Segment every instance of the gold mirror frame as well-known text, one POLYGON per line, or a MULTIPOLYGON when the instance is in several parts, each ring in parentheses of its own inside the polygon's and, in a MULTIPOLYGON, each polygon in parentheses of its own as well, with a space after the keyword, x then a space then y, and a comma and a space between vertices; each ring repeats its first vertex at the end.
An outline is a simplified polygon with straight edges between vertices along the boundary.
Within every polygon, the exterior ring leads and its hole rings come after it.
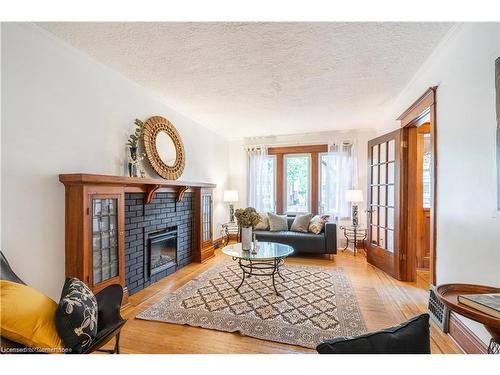
POLYGON ((148 160, 155 171, 162 177, 168 180, 174 180, 180 177, 184 169, 185 163, 185 154, 183 144, 179 135, 173 124, 166 119, 160 116, 153 116, 144 123, 144 129, 143 136, 145 149, 148 160), (166 132, 172 140, 175 146, 176 152, 176 157, 174 165, 170 166, 165 163, 160 157, 156 145, 156 139, 158 134, 163 131, 166 132))

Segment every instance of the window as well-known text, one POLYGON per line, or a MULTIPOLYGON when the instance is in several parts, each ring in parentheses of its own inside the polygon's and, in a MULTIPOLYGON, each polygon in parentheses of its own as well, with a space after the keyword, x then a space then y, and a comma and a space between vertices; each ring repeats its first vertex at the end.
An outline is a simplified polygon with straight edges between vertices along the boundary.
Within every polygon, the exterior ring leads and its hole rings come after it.
POLYGON ((319 172, 318 183, 319 186, 318 191, 319 196, 318 203, 319 214, 327 214, 335 218, 342 219, 350 218, 351 212, 351 204, 345 200, 345 192, 353 188, 353 181, 357 181, 357 166, 355 158, 353 156, 353 146, 349 143, 344 143, 337 146, 332 146, 329 153, 324 152, 319 154, 318 159, 319 164, 318 167, 319 172))
POLYGON ((310 205, 311 167, 311 154, 285 154, 285 213, 290 214, 305 213, 310 212, 310 205))
POLYGON ((276 157, 273 155, 267 155, 261 150, 255 150, 249 158, 248 202, 250 206, 254 207, 259 212, 275 212, 276 192, 276 157))
POLYGON ((328 188, 327 183, 327 175, 326 171, 328 154, 326 153, 321 153, 318 158, 319 162, 319 172, 320 170, 319 177, 319 213, 322 214, 327 213, 327 206, 328 208, 327 197, 328 188))
POLYGON ((275 181, 276 183, 276 157, 272 155, 265 158, 263 164, 263 170, 264 168, 266 178, 264 178, 262 189, 262 212, 275 212, 276 192, 275 181))
POLYGON ((249 204, 261 212, 271 211, 280 214, 294 215, 309 212, 315 214, 321 213, 328 214, 334 218, 346 218, 350 216, 350 203, 345 201, 345 191, 357 186, 357 162, 353 143, 345 141, 329 146, 325 144, 268 147, 268 149, 257 148, 248 150, 249 158, 248 192, 249 204))

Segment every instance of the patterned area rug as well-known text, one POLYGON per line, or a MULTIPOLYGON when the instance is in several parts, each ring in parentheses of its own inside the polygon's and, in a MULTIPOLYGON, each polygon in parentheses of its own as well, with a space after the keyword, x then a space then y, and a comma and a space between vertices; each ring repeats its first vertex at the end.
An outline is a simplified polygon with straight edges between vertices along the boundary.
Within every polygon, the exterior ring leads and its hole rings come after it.
POLYGON ((276 278, 276 287, 281 295, 277 296, 274 291, 270 277, 247 277, 238 292, 234 289, 240 284, 242 272, 235 262, 225 262, 213 267, 138 315, 137 318, 141 319, 188 325, 230 332, 238 331, 243 335, 310 348, 315 348, 322 340, 342 336, 352 336, 366 333, 366 328, 350 280, 345 270, 341 268, 333 268, 287 265, 283 266, 280 271, 286 281, 276 278))

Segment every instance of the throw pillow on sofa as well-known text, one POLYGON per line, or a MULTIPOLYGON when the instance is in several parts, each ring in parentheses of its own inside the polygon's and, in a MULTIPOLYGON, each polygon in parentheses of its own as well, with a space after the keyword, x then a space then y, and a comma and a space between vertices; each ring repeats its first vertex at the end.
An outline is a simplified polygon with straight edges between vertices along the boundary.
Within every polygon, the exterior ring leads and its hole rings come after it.
POLYGON ((325 224, 329 219, 329 215, 315 215, 310 221, 308 229, 310 233, 318 234, 322 231, 325 224))
POLYGON ((260 221, 259 222, 255 227, 254 229, 257 230, 269 230, 269 218, 267 213, 258 213, 260 217, 260 221))
POLYGON ((54 323, 54 319, 57 307, 56 302, 33 288, 26 285, 4 280, 0 280, 0 323, 1 335, 7 339, 32 348, 37 348, 41 351, 45 351, 52 352, 48 349, 62 349, 64 346, 59 336, 54 323))
POLYGON ((71 348, 78 353, 82 352, 91 345, 97 334, 97 324, 98 308, 96 298, 92 292, 83 282, 76 278, 67 278, 62 291, 61 298, 56 313, 56 319, 55 321, 58 333, 67 348, 71 348))
POLYGON ((288 230, 287 217, 286 215, 277 215, 273 213, 269 212, 268 215, 269 219, 270 229, 271 232, 282 231, 286 231, 288 230))
POLYGON ((306 214, 302 215, 296 215, 296 216, 291 226, 291 231, 306 233, 308 232, 311 219, 313 215, 311 214, 306 214))
POLYGON ((430 354, 429 314, 422 314, 411 319, 397 326, 381 330, 377 332, 365 334, 357 337, 351 338, 340 337, 335 339, 325 341, 319 344, 316 349, 321 354, 430 354))

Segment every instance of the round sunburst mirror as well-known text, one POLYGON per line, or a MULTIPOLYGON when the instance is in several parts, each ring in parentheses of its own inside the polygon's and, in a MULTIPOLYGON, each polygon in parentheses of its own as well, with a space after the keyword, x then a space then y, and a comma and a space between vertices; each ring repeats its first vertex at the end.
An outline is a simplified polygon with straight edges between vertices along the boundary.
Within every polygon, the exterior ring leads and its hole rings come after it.
POLYGON ((177 131, 173 125, 166 119, 160 116, 155 116, 148 119, 144 124, 144 144, 147 157, 154 170, 162 177, 166 179, 173 180, 179 178, 183 171, 185 163, 185 156, 183 144, 177 131))

